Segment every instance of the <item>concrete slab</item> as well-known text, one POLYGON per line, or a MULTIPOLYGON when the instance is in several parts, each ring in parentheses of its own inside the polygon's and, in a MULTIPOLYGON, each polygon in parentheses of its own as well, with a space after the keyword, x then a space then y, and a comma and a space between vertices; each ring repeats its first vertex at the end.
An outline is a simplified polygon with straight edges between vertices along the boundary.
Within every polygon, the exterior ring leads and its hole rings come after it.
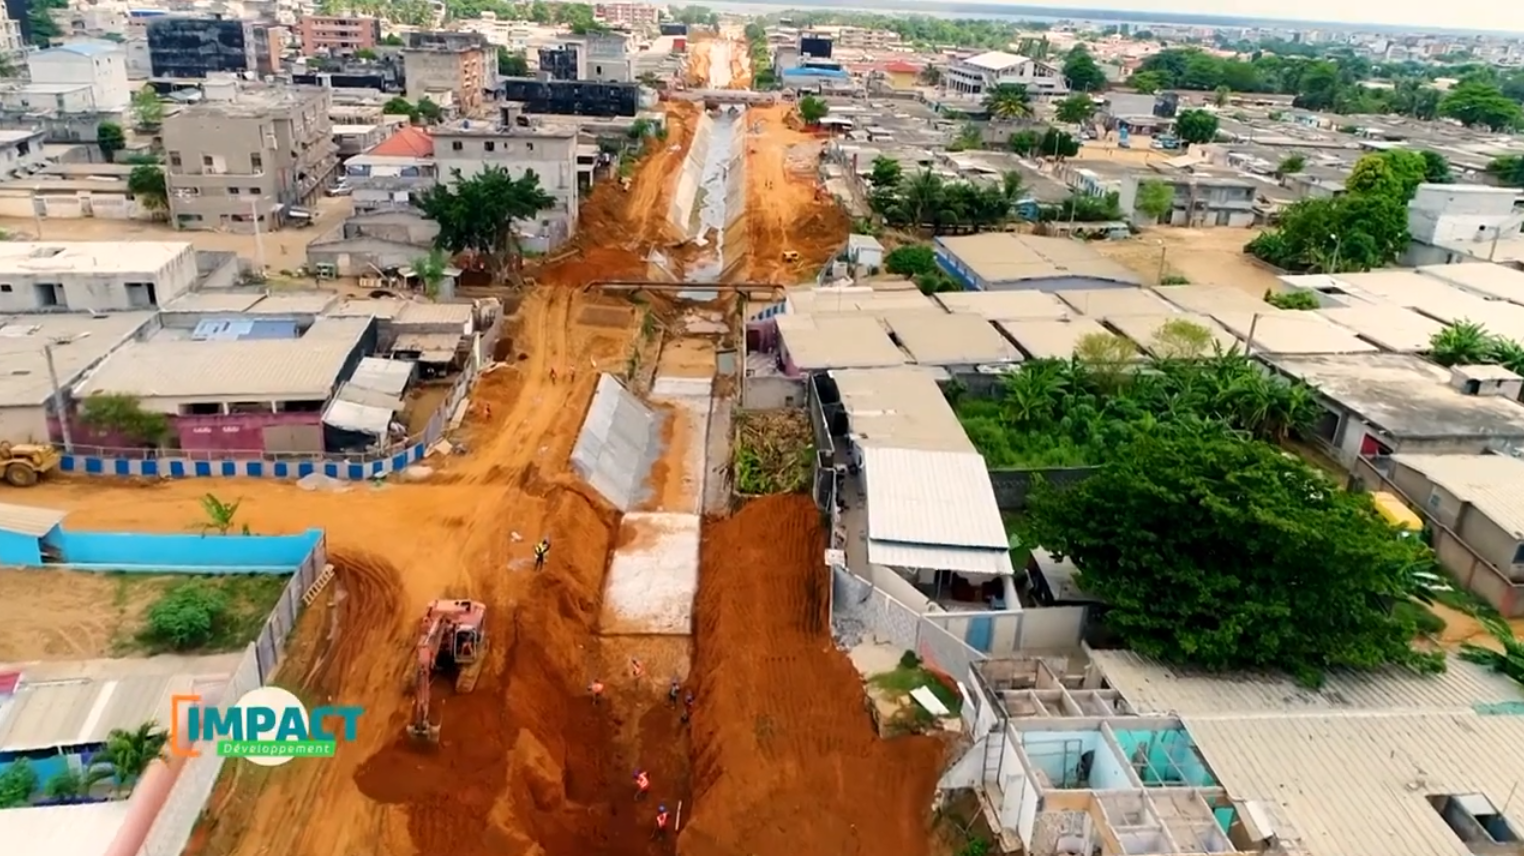
POLYGON ((670 407, 672 424, 664 431, 670 446, 659 451, 664 464, 666 483, 647 493, 649 497, 645 510, 692 514, 701 514, 705 482, 707 478, 706 455, 710 425, 713 377, 702 378, 661 376, 654 379, 650 398, 652 402, 670 407))
POLYGON ((606 373, 600 375, 596 390, 571 455, 572 468, 613 505, 626 512, 640 502, 649 491, 646 485, 647 476, 658 450, 660 421, 655 413, 611 375, 606 373))
POLYGON ((604 635, 687 635, 692 633, 692 612, 698 581, 700 516, 692 514, 634 512, 624 516, 614 556, 611 561, 599 631, 604 635))

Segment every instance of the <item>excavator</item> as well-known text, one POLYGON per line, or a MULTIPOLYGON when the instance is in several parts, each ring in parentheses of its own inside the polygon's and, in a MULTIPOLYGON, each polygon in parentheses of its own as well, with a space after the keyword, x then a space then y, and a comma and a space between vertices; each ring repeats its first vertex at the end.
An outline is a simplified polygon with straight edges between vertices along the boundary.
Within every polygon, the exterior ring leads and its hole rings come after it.
POLYGON ((436 600, 431 602, 420 623, 420 634, 416 649, 416 665, 413 679, 414 703, 408 734, 414 739, 438 742, 440 725, 430 721, 430 693, 433 676, 436 672, 455 673, 455 692, 462 694, 471 692, 476 684, 486 653, 485 607, 483 603, 467 600, 436 600))

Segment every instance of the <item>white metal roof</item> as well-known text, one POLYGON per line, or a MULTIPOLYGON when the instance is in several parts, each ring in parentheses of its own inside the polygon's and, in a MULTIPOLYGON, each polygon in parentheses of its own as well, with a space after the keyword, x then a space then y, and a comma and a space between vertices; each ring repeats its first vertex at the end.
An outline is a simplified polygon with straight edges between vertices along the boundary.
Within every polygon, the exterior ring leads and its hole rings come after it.
POLYGON ((371 316, 383 319, 394 319, 400 315, 407 302, 394 299, 345 299, 327 310, 325 314, 331 317, 360 317, 371 316))
POLYGON ((1489 263, 1465 263, 1444 265, 1429 265, 1418 268, 1419 273, 1460 287, 1486 297, 1524 304, 1524 273, 1508 265, 1489 263))
POLYGON ((155 317, 153 312, 114 312, 95 315, 72 313, 0 316, 0 388, 0 406, 38 406, 52 395, 44 345, 51 341, 55 366, 60 384, 68 386, 86 370, 151 323, 155 317))
POLYGON ((329 403, 322 416, 322 423, 341 430, 356 432, 378 437, 386 436, 391 424, 393 411, 382 407, 378 407, 346 400, 336 397, 329 403))
POLYGON ((1107 316, 1103 320, 1121 334, 1145 350, 1155 353, 1158 346, 1158 335, 1167 323, 1179 321, 1189 322, 1207 331, 1213 343, 1225 350, 1235 347, 1241 347, 1239 340, 1209 316, 1186 312, 1175 311, 1164 314, 1107 316))
POLYGON ((1190 285, 1159 288, 1156 292, 1160 297, 1180 308, 1213 316, 1222 311, 1260 313, 1275 311, 1271 305, 1236 287, 1213 285, 1190 285))
POLYGON ((972 313, 991 321, 1023 319, 1047 319, 1054 320, 1066 318, 1074 314, 1074 310, 1052 293, 1027 290, 1012 290, 1008 291, 958 291, 938 293, 932 298, 952 313, 972 313))
POLYGON ((872 446, 863 448, 863 466, 867 500, 869 539, 908 543, 1008 550, 1008 540, 984 459, 976 452, 964 452, 872 446))
POLYGON ((169 723, 173 713, 170 696, 191 693, 197 686, 192 676, 148 676, 109 680, 76 679, 45 683, 28 683, 24 674, 8 712, 0 726, 0 752, 24 751, 104 742, 112 730, 135 728, 145 722, 169 723))
POLYGON ((260 292, 193 291, 179 295, 162 308, 167 313, 242 313, 263 299, 264 295, 260 292))
POLYGON ((1154 290, 1139 288, 1115 288, 1111 289, 1093 289, 1067 290, 1056 294, 1060 299, 1078 312, 1086 316, 1100 318, 1131 315, 1157 315, 1176 311, 1175 307, 1162 298, 1154 290))
POLYGON ((1462 501, 1472 504, 1478 511, 1514 538, 1524 539, 1524 462, 1506 455, 1443 455, 1400 454, 1392 456, 1395 462, 1422 473, 1427 479, 1462 501))
POLYGON ((887 289, 868 286, 849 286, 795 290, 785 296, 789 314, 878 314, 889 311, 933 309, 937 307, 932 300, 915 288, 903 289, 887 289))
POLYGON ((349 382, 354 386, 396 396, 402 395, 411 380, 416 364, 410 361, 368 357, 361 359, 349 382))
POLYGON ((463 327, 473 319, 474 307, 471 303, 429 303, 414 301, 405 302, 395 318, 395 323, 402 326, 435 325, 457 325, 463 327))
POLYGON ((869 538, 868 543, 868 562, 891 567, 945 570, 969 574, 1011 576, 1015 573, 1008 549, 972 548, 941 545, 934 546, 887 541, 869 538))
POLYGON ((62 522, 68 512, 55 509, 6 503, 0 503, 0 530, 41 538, 62 522))
POLYGON ((16 808, 0 811, 0 840, 4 840, 6 856, 102 856, 108 849, 126 820, 131 803, 124 799, 105 802, 74 805, 16 808))
POLYGON ((1270 309, 1258 312, 1226 311, 1219 310, 1208 313, 1224 327, 1245 342, 1245 347, 1256 353, 1283 354, 1347 354, 1379 351, 1377 347, 1361 339, 1348 329, 1338 325, 1312 311, 1270 309))
POLYGON ((996 323, 1033 359, 1069 359, 1082 339, 1091 335, 1113 335, 1094 319, 1077 315, 1065 320, 1045 320, 1035 319, 1005 320, 996 323))
POLYGON ((991 51, 966 58, 963 62, 978 68, 997 72, 1008 69, 1028 61, 1026 57, 1001 51, 991 51))
POLYGON ((324 400, 331 394, 338 375, 357 344, 358 334, 351 338, 305 336, 291 340, 189 341, 131 342, 114 353, 75 387, 75 395, 86 396, 98 392, 135 395, 141 398, 182 398, 324 400))
POLYGON ((245 311, 251 314, 262 315, 315 315, 323 312, 338 301, 339 296, 336 292, 326 291, 299 291, 295 292, 271 292, 245 311))
POLYGON ((975 448, 937 385, 933 368, 906 367, 857 370, 833 370, 829 375, 835 382, 848 418, 852 438, 858 445, 974 452, 975 448))

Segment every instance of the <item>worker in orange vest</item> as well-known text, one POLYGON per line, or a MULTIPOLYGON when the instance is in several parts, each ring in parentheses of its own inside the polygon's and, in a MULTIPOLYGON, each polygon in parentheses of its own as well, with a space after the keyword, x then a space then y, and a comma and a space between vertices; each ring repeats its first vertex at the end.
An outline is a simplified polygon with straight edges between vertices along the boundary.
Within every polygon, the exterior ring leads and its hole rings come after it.
POLYGON ((589 691, 595 706, 600 705, 605 691, 605 686, 601 681, 594 679, 589 685, 589 691))
POLYGON ((551 383, 554 384, 557 379, 557 374, 555 368, 551 367, 549 371, 549 378, 551 383))
POLYGON ((658 807, 653 835, 653 838, 664 838, 666 835, 669 818, 667 807, 663 804, 658 807))
POLYGON ((638 801, 644 798, 647 794, 649 790, 650 782, 648 775, 644 770, 640 770, 635 773, 634 779, 635 783, 635 799, 638 801))

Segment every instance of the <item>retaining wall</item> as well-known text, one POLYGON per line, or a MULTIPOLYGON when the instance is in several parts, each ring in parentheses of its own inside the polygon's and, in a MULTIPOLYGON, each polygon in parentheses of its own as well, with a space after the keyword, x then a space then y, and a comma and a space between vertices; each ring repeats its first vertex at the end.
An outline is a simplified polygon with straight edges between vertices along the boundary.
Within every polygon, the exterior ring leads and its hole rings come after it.
POLYGON ((323 531, 314 529, 299 535, 266 536, 218 535, 179 535, 103 532, 75 532, 59 529, 43 540, 60 551, 63 565, 82 570, 136 571, 157 573, 178 572, 197 574, 286 574, 302 564, 323 538, 323 531))
POLYGON ((231 451, 223 452, 192 452, 181 450, 116 449, 75 445, 73 452, 62 454, 60 471, 78 475, 121 477, 182 478, 245 477, 283 479, 299 479, 318 472, 335 479, 358 481, 382 478, 422 460, 428 449, 444 436, 454 412, 468 394, 482 368, 490 363, 506 321, 500 315, 489 329, 475 338, 471 359, 422 433, 383 454, 332 456, 231 451))
POLYGON ((659 452, 661 423, 654 411, 627 389, 612 374, 602 373, 599 378, 596 390, 571 454, 571 463, 575 471, 606 499, 623 511, 630 511, 649 491, 646 477, 659 452))
POLYGON ((713 119, 706 114, 699 119, 678 177, 676 189, 668 212, 668 220, 687 239, 695 238, 696 226, 695 213, 698 191, 701 185, 704 165, 707 159, 710 142, 713 132, 713 119))
POLYGON ((733 280, 751 251, 748 231, 744 218, 747 199, 745 178, 746 154, 750 137, 750 124, 748 115, 744 112, 734 120, 736 124, 726 157, 727 178, 725 184, 726 200, 725 204, 726 220, 723 231, 722 246, 724 264, 721 273, 721 280, 733 280))
MULTIPOLYGON (((327 563, 326 539, 316 532, 316 540, 310 551, 297 567, 255 642, 250 644, 217 703, 219 710, 225 711, 245 693, 270 682, 302 606, 302 598, 327 563)), ((161 806, 137 856, 180 856, 187 845, 195 825, 206 807, 224 762, 211 744, 200 745, 201 755, 186 760, 161 806)))

